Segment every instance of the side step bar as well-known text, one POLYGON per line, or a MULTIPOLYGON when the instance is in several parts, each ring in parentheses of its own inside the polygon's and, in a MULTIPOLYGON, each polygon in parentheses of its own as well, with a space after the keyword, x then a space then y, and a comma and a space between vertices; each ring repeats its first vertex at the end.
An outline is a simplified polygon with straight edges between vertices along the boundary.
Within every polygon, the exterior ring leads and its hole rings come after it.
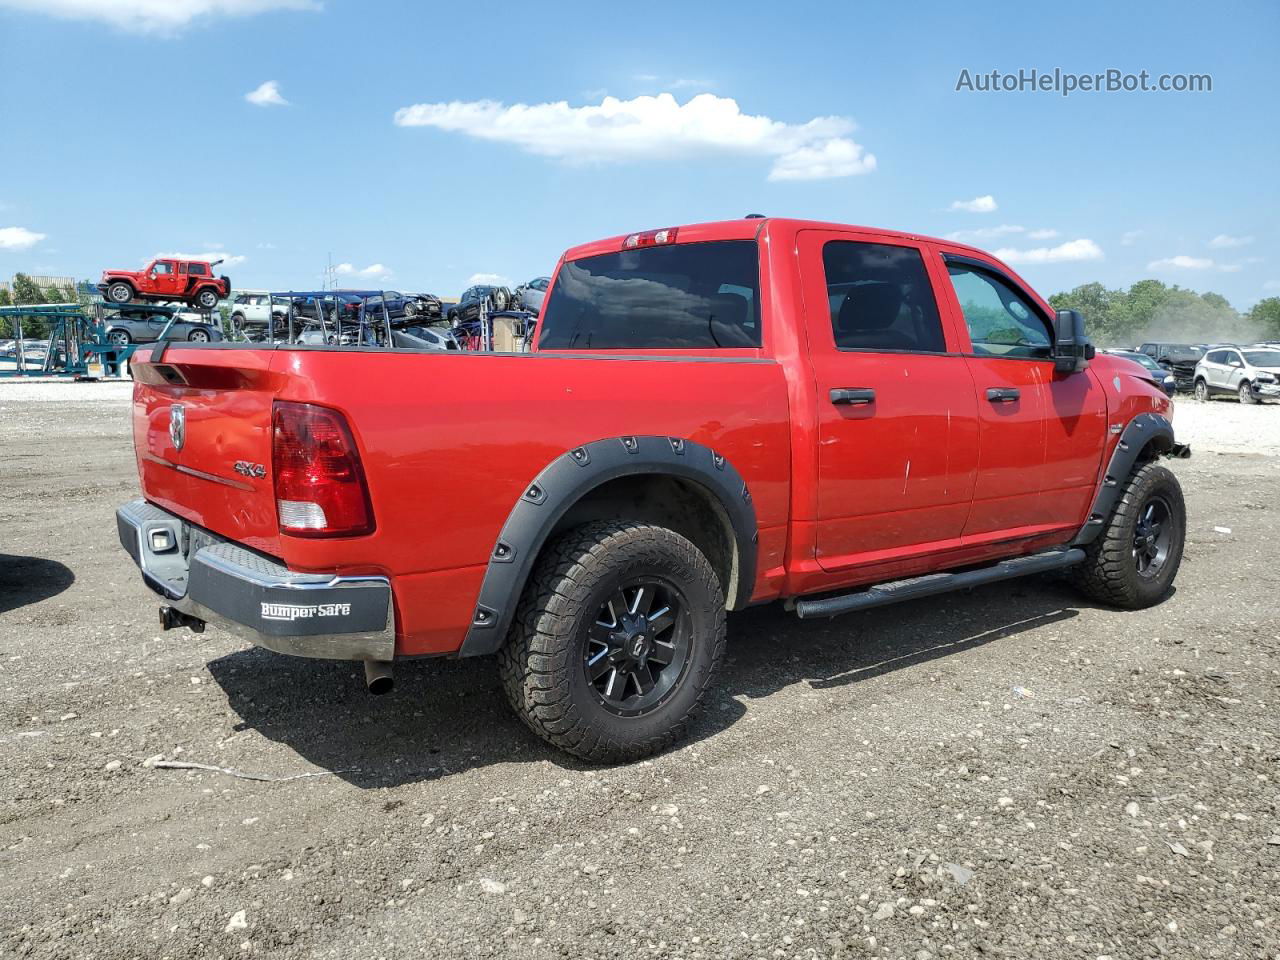
POLYGON ((953 573, 940 573, 880 584, 848 594, 817 600, 802 599, 796 602, 795 612, 802 619, 832 616, 1013 578, 1065 568, 1083 561, 1086 555, 1082 549, 1072 548, 1023 556, 999 562, 989 567, 953 573))

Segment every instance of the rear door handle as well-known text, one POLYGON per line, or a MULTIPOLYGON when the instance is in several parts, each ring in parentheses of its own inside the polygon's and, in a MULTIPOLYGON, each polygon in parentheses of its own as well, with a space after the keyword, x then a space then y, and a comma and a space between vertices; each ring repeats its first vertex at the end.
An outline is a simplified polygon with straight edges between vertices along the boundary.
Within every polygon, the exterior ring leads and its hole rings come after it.
POLYGON ((995 387, 987 389, 986 396, 989 401, 995 403, 1008 403, 1017 401, 1020 397, 1020 392, 1017 388, 1007 387, 995 387))
POLYGON ((830 390, 829 397, 831 403, 835 405, 868 405, 873 403, 875 399, 875 390, 870 388, 835 388, 830 390))

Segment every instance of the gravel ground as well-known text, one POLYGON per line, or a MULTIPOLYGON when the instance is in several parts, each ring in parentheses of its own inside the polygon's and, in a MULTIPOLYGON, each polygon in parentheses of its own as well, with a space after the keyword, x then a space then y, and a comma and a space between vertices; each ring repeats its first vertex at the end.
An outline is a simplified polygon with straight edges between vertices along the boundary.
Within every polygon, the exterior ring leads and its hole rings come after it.
POLYGON ((158 634, 154 601, 117 545, 112 510, 137 490, 126 421, 128 385, 0 384, 4 538, 0 550, 0 955, 22 957, 629 957, 1273 957, 1280 954, 1280 725, 1275 717, 1280 681, 1280 407, 1180 403, 1176 423, 1198 456, 1174 465, 1187 490, 1191 532, 1176 593, 1154 610, 1127 614, 1087 605, 1057 579, 1020 581, 824 622, 800 622, 773 606, 731 616, 729 658, 688 746, 635 766, 590 769, 542 746, 507 712, 489 661, 409 663, 389 698, 368 698, 352 665, 294 660, 252 649, 219 632, 158 634), (155 759, 214 765, 276 782, 155 765, 155 759))

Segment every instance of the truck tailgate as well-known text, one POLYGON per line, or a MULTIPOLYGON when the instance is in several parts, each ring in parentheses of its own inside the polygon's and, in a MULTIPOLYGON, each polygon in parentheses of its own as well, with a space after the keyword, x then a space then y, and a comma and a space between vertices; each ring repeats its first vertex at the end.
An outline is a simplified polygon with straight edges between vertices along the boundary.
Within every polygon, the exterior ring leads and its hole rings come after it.
POLYGON ((272 402, 284 378, 270 369, 275 352, 271 347, 191 347, 168 346, 159 362, 152 361, 153 351, 137 355, 131 367, 134 378, 133 434, 143 493, 146 499, 206 529, 266 553, 275 553, 279 537, 270 470, 272 402))

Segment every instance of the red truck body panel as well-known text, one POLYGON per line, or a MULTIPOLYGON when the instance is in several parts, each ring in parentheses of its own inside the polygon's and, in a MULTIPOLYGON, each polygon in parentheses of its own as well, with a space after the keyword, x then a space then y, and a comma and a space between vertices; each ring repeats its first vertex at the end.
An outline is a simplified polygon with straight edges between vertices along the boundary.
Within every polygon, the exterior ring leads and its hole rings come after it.
MULTIPOLYGON (((1068 542, 1084 523, 1120 426, 1147 411, 1169 416, 1170 402, 1133 364, 1099 355, 1083 373, 1055 374, 1052 360, 977 357, 942 258, 948 251, 991 264, 1016 280, 1016 274, 978 250, 914 235, 805 221, 755 219, 678 227, 678 243, 757 238, 760 258, 761 347, 739 349, 570 351, 501 355, 294 347, 264 348, 165 346, 160 364, 136 360, 135 444, 146 498, 204 528, 267 554, 298 571, 380 573, 393 581, 398 655, 457 652, 470 625, 487 564, 504 523, 527 486, 558 456, 599 439, 639 435, 684 438, 721 453, 746 480, 759 527, 753 601, 821 592, 1017 555, 1068 542), (278 400, 319 404, 342 412, 352 428, 369 484, 376 529, 367 536, 321 540, 280 534, 270 480, 235 473, 236 461, 271 466, 271 402, 278 400), (834 239, 874 242, 914 251, 925 262, 947 344, 941 354, 837 350, 821 263, 823 244, 834 239), (833 405, 831 389, 875 388, 875 408, 833 405), (168 409, 177 402, 186 408, 188 445, 177 451, 170 439, 168 409), (1022 392, 1017 405, 989 404, 983 391, 1013 386, 1022 392)), ((624 236, 573 248, 563 263, 622 249, 624 236)), ((1050 317, 1053 309, 1021 284, 1050 317)))

